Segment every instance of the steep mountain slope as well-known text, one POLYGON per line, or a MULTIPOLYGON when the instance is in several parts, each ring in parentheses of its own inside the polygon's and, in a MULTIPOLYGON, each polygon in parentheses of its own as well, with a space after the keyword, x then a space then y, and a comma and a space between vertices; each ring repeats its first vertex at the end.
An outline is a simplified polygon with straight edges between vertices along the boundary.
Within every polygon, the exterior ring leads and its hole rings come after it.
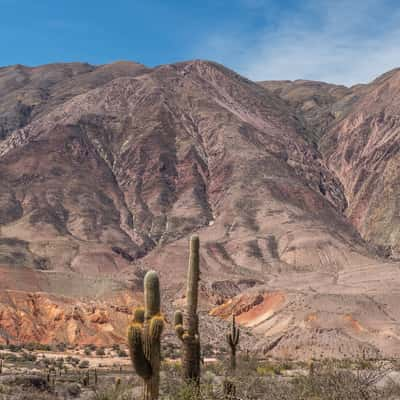
POLYGON ((334 120, 342 116, 351 106, 357 98, 361 87, 353 88, 348 88, 344 86, 329 84, 324 82, 300 80, 294 81, 264 81, 258 83, 262 86, 280 97, 296 110, 298 116, 303 119, 309 136, 316 144, 326 132, 334 120))
MULTIPOLYGON (((122 316, 102 330, 92 327, 90 301, 101 302, 102 311, 108 315, 111 305, 125 307, 137 301, 140 279, 147 268, 160 270, 168 308, 181 295, 186 265, 187 237, 192 232, 200 233, 202 243, 202 297, 205 309, 214 303, 221 303, 251 287, 264 293, 280 289, 287 297, 294 291, 299 299, 308 290, 335 295, 348 283, 353 289, 350 297, 365 290, 348 276, 362 266, 377 265, 378 261, 368 252, 362 239, 343 213, 348 207, 343 186, 329 168, 313 142, 309 121, 317 121, 313 113, 301 117, 298 107, 268 90, 215 63, 193 61, 149 69, 135 63, 120 63, 97 67, 80 64, 55 65, 35 68, 9 67, 0 70, 0 123, 2 135, 0 150, 0 267, 4 278, 1 289, 14 299, 17 289, 25 302, 33 290, 43 292, 39 302, 56 304, 67 316, 74 301, 81 303, 80 323, 66 339, 84 344, 100 332, 103 341, 121 339, 121 325, 128 318, 122 316)), ((19 310, 21 301, 9 300, 0 316, 0 324, 13 339, 28 340, 9 324, 10 319, 21 324, 34 308, 25 308, 22 316, 19 310)), ((335 89, 322 85, 321 98, 330 97, 316 112, 324 116, 334 99, 351 103, 355 99, 343 88, 335 89)), ((41 313, 39 326, 53 326, 45 340, 59 340, 61 332, 51 313, 41 313)), ((305 307, 329 308, 326 301, 316 302, 308 298, 291 309, 298 316, 305 307)), ((350 310, 357 310, 357 303, 349 301, 350 310)), ((357 349, 358 338, 352 338, 351 346, 357 349)), ((287 346, 296 345, 291 336, 287 346)), ((378 271, 373 267, 369 271, 373 275, 378 271)), ((281 323, 281 332, 289 328, 281 323)))
POLYGON ((393 70, 381 76, 370 84, 354 86, 350 88, 318 82, 304 81, 273 81, 259 82, 262 86, 278 95, 296 109, 305 124, 311 138, 315 138, 328 166, 338 177, 344 188, 344 192, 348 205, 346 214, 363 237, 383 255, 398 257, 400 245, 400 235, 396 218, 398 213, 396 181, 399 174, 397 170, 399 134, 397 125, 400 70, 393 70))
POLYGON ((274 258, 293 267, 319 267, 323 258, 343 266, 350 248, 357 245, 358 237, 340 213, 346 206, 339 182, 329 171, 318 153, 307 142, 296 119, 276 97, 268 95, 256 85, 217 65, 201 61, 158 68, 135 77, 120 78, 72 99, 36 118, 25 127, 16 130, 0 143, 3 217, 1 231, 9 246, 15 245, 29 249, 31 255, 13 260, 26 264, 29 258, 35 267, 97 273, 118 271, 156 246, 176 240, 197 229, 213 225, 208 235, 220 243, 215 251, 217 259, 225 254, 225 244, 246 240, 245 248, 227 251, 234 265, 261 270, 274 258), (266 235, 270 244, 263 250, 266 235), (313 239, 312 235, 319 237, 318 245, 313 239), (331 261, 333 253, 339 260, 331 261))
POLYGON ((130 62, 118 62, 113 64, 96 67, 86 64, 79 63, 59 64, 53 64, 32 68, 19 65, 0 68, 0 140, 5 138, 14 130, 24 126, 34 119, 47 112, 56 106, 75 96, 102 85, 120 76, 134 76, 147 71, 143 65, 130 62))
POLYGON ((385 254, 398 258, 400 254, 400 237, 399 220, 400 204, 398 200, 400 195, 399 183, 400 173, 399 169, 400 131, 399 115, 400 109, 400 70, 394 70, 380 77, 366 87, 362 96, 355 102, 347 116, 339 120, 328 130, 321 143, 321 148, 331 168, 341 179, 349 205, 347 212, 348 217, 366 240, 381 248, 385 254))

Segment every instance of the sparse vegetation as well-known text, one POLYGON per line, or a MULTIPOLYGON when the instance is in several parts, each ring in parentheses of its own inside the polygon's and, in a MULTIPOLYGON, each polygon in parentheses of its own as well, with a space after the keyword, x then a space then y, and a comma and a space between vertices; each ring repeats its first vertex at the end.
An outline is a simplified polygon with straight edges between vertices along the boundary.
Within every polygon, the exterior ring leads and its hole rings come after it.
MULTIPOLYGON (((355 360, 324 360, 307 363, 272 360, 258 360, 244 352, 237 354, 236 372, 232 374, 228 354, 225 360, 204 364, 199 386, 195 383, 186 383, 182 377, 183 368, 179 360, 166 360, 160 364, 159 400, 208 400, 231 399, 257 400, 396 400, 400 395, 400 381, 395 372, 399 369, 397 361, 355 360)), ((17 358, 11 362, 4 356, 3 375, 0 384, 0 398, 6 400, 19 400, 23 399, 40 400, 82 399, 89 400, 139 400, 142 396, 142 384, 139 377, 132 373, 132 369, 120 369, 118 365, 91 367, 87 361, 71 356, 38 358, 35 363, 32 358, 22 358, 18 354, 9 352, 17 358), (73 366, 78 359, 78 369, 73 366)), ((2 355, 5 356, 7 350, 3 350, 2 355)))

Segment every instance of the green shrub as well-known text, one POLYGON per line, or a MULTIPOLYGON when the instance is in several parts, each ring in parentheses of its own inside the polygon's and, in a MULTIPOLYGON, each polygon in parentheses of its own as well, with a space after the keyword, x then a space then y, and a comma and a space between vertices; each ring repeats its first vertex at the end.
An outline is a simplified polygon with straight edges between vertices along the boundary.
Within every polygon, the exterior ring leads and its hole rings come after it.
POLYGON ((89 361, 85 360, 84 360, 79 363, 79 367, 80 369, 84 369, 88 368, 90 364, 89 365, 89 361))
POLYGON ((22 350, 22 346, 21 345, 11 344, 10 344, 8 348, 9 348, 10 351, 14 352, 18 352, 22 350))
POLYGON ((97 347, 96 354, 98 356, 104 356, 105 354, 105 349, 103 347, 99 347, 98 349, 97 347))
POLYGON ((22 359, 25 361, 35 362, 37 360, 37 356, 35 354, 28 352, 24 352, 22 355, 22 359))
MULTIPOLYGON (((101 388, 100 390, 95 390, 94 394, 91 400, 132 400, 132 392, 132 388, 122 383, 110 385, 105 388, 101 388)), ((133 397, 135 399, 137 397, 133 397)))
POLYGON ((118 350, 117 355, 122 358, 128 357, 128 356, 127 352, 123 349, 119 349, 121 350, 118 350))
POLYGON ((16 362, 18 359, 17 355, 16 355, 12 353, 5 353, 4 355, 3 353, 4 360, 11 362, 16 362))
POLYGON ((75 398, 79 396, 81 392, 81 389, 79 384, 75 383, 71 383, 67 385, 66 390, 67 394, 71 397, 75 398))
POLYGON ((25 343, 23 347, 27 350, 32 352, 32 351, 36 350, 37 346, 37 344, 35 343, 27 343, 26 345, 25 343))
POLYGON ((57 350, 60 352, 65 352, 67 348, 67 345, 66 344, 61 342, 60 344, 59 342, 56 346, 57 350))

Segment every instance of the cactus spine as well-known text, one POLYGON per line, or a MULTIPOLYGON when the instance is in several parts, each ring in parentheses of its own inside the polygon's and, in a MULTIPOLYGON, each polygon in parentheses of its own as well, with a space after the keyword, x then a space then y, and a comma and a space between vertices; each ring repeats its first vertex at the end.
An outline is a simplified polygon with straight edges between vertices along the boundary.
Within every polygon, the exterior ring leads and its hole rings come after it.
POLYGON ((128 330, 128 342, 129 350, 133 366, 137 373, 144 381, 143 395, 142 400, 154 400, 158 398, 159 393, 160 355, 160 339, 164 324, 164 319, 160 312, 160 296, 159 279, 156 271, 148 271, 144 279, 144 292, 145 308, 137 308, 134 312, 134 318, 128 330))
POLYGON ((177 311, 174 318, 176 334, 183 343, 183 351, 182 362, 184 377, 187 382, 199 385, 200 381, 200 350, 199 321, 197 312, 198 298, 198 285, 200 277, 199 260, 199 236, 192 236, 190 240, 190 251, 188 271, 186 295, 186 308, 184 313, 177 311))
POLYGON ((228 344, 229 344, 231 352, 231 368, 233 372, 236 368, 236 355, 237 347, 239 342, 240 330, 236 326, 235 316, 236 315, 232 314, 232 321, 230 333, 229 331, 226 336, 228 344))

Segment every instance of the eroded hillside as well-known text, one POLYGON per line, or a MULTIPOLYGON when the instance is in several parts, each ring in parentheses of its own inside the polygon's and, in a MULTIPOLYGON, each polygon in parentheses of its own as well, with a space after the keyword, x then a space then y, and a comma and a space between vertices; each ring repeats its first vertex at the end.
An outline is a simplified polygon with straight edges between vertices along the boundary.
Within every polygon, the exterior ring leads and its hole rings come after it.
MULTIPOLYGON (((282 88, 266 83, 262 87, 215 63, 192 61, 149 69, 136 63, 119 63, 98 67, 81 64, 61 64, 32 68, 19 66, 0 69, 0 261, 3 291, 40 292, 54 303, 63 295, 63 315, 69 315, 69 303, 80 302, 84 321, 67 339, 80 343, 87 341, 91 317, 90 301, 103 302, 102 311, 107 314, 110 304, 128 308, 140 298, 140 277, 147 268, 159 270, 165 291, 167 309, 181 296, 186 266, 188 235, 195 232, 201 236, 203 303, 205 310, 243 293, 280 291, 285 299, 297 299, 291 310, 291 323, 273 320, 273 334, 267 329, 253 329, 268 343, 281 333, 280 346, 302 346, 299 336, 288 334, 308 318, 305 310, 332 314, 331 299, 316 300, 306 293, 344 296, 348 309, 343 310, 343 318, 369 308, 367 302, 361 306, 351 299, 371 290, 349 277, 365 265, 370 275, 379 274, 378 265, 382 263, 365 243, 356 228, 369 240, 352 215, 353 197, 349 195, 351 174, 341 169, 337 150, 324 144, 332 141, 339 123, 349 117, 360 100, 364 87, 355 90, 318 83, 308 83, 306 92, 284 81, 282 88), (316 142, 322 137, 322 153, 316 142), (343 294, 346 285, 353 289, 343 294)), ((321 318, 321 335, 333 326, 345 333, 331 346, 336 354, 343 340, 350 341, 349 350, 363 348, 359 343, 367 341, 375 352, 382 345, 370 335, 349 338, 343 325, 321 318)), ((98 335, 106 342, 120 337, 126 318, 112 319, 98 335)), ((10 306, 3 302, 5 310, 0 316, 0 322, 11 337, 27 341, 9 324, 10 306)), ((43 325, 56 327, 48 340, 59 340, 59 324, 45 319, 43 325)), ((302 335, 315 335, 315 327, 304 323, 302 335)), ((373 286, 370 296, 380 296, 382 288, 373 286)), ((24 312, 35 327, 32 307, 24 312)), ((21 307, 13 300, 11 308, 17 315, 21 307)), ((383 266, 394 270, 398 267, 388 263, 383 266)), ((259 323, 242 321, 252 327, 259 323)))

